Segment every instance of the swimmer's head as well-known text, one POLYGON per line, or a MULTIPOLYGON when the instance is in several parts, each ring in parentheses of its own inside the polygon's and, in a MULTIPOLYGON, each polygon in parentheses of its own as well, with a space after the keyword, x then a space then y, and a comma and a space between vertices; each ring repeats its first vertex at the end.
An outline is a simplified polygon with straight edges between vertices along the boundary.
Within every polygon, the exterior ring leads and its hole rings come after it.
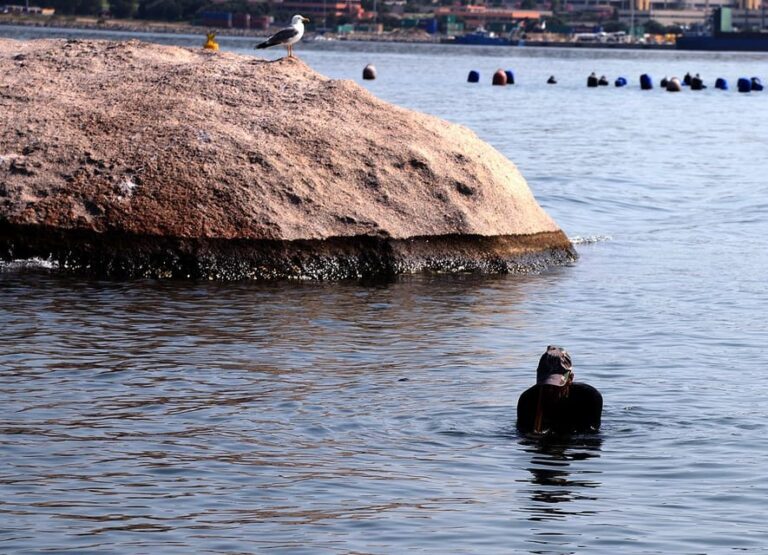
POLYGON ((547 384, 561 387, 568 384, 572 376, 572 362, 569 354, 562 348, 550 345, 540 359, 537 371, 537 384, 547 384))

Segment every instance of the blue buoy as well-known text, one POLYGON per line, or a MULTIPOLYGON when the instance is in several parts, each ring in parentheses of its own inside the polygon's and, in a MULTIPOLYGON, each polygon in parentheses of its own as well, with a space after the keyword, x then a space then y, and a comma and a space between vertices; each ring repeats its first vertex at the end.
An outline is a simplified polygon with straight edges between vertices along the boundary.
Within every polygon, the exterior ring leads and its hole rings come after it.
POLYGON ((749 93, 752 89, 752 84, 750 79, 744 77, 740 77, 737 82, 737 86, 738 92, 743 93, 749 93))
POLYGON ((505 72, 507 79, 507 83, 508 85, 512 85, 515 83, 513 71, 509 70, 505 70, 505 72))
POLYGON ((618 77, 615 81, 615 87, 623 87, 627 85, 627 81, 626 78, 622 77, 618 77))
POLYGON ((763 85, 758 77, 752 77, 751 80, 751 87, 753 91, 762 91, 763 89, 763 85))
POLYGON ((479 82, 480 78, 480 73, 474 70, 471 70, 468 75, 467 82, 471 83, 475 83, 479 82))
POLYGON ((728 90, 728 83, 726 79, 722 78, 717 78, 715 84, 715 88, 717 89, 724 90, 728 90))
POLYGON ((642 74, 640 77, 640 86, 642 90, 649 90, 653 89, 653 85, 651 77, 647 74, 642 74))

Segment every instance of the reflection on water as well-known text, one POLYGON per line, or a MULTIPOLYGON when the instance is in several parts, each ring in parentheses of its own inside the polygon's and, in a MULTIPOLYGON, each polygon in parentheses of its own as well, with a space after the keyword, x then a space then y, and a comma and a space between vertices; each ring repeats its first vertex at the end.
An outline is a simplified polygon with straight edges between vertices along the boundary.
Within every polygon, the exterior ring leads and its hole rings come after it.
POLYGON ((597 435, 593 436, 527 438, 520 440, 522 448, 531 456, 529 468, 531 488, 530 497, 534 504, 530 506, 530 520, 537 521, 565 518, 569 515, 588 514, 593 511, 580 511, 559 506, 558 504, 584 500, 593 501, 598 500, 596 491, 590 491, 600 487, 599 476, 602 471, 595 469, 591 470, 582 465, 577 474, 573 476, 572 464, 599 457, 603 439, 597 435))
MULTIPOLYGON (((79 554, 94 546, 86 539, 99 537, 98 547, 136 543, 142 547, 186 545, 215 551, 220 538, 235 534, 266 548, 296 549, 307 542, 290 529, 303 525, 317 552, 357 529, 357 523, 391 519, 378 540, 385 550, 394 535, 407 534, 409 521, 426 517, 445 528, 465 507, 484 506, 485 472, 495 473, 493 460, 484 468, 475 457, 507 418, 516 389, 507 370, 514 358, 526 359, 513 331, 524 324, 523 305, 530 285, 542 276, 517 279, 475 277, 416 278, 385 284, 198 284, 163 282, 109 283, 10 272, 0 275, 5 342, 0 357, 4 380, 0 386, 6 409, 0 419, 5 465, 0 484, 9 494, 0 500, 6 526, 0 537, 11 551, 28 544, 42 549, 56 544, 79 554), (487 337, 489 321, 511 329, 507 337, 487 337), (159 542, 145 534, 163 534, 159 542)), ((537 286, 543 292, 558 282, 556 273, 537 286)))
MULTIPOLYGON (((0 351, 0 395, 5 400, 0 418, 2 549, 13 553, 236 552, 335 553, 344 552, 507 553, 511 550, 545 552, 615 552, 616 542, 629 537, 649 553, 681 543, 704 552, 722 538, 749 548, 758 544, 764 486, 755 481, 757 467, 732 465, 734 452, 767 447, 761 408, 735 415, 721 393, 738 384, 721 372, 719 385, 691 393, 680 387, 688 373, 683 360, 666 359, 663 373, 650 356, 628 369, 608 357, 613 338, 582 340, 578 334, 595 323, 581 313, 582 326, 557 328, 582 374, 601 388, 607 401, 602 435, 565 441, 521 439, 513 430, 517 396, 531 384, 540 352, 571 307, 561 299, 577 266, 538 276, 412 278, 386 284, 112 283, 14 273, 0 274, 0 306, 5 340, 0 351), (671 513, 693 524, 715 513, 723 523, 710 522, 706 534, 688 537, 684 527, 666 530, 656 544, 647 540, 671 513), (739 506, 741 526, 726 515, 739 506), (723 441, 735 432, 750 441, 723 441), (732 492, 712 501, 712 491, 732 492)), ((744 406, 758 406, 759 397, 743 392, 744 406)))

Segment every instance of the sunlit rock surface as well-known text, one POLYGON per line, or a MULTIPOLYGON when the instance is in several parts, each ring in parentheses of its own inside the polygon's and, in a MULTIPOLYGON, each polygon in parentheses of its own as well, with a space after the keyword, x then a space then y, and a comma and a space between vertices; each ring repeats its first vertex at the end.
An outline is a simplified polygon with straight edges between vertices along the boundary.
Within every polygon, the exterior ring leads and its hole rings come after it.
POLYGON ((529 271, 572 260, 576 256, 566 236, 538 205, 516 166, 466 128, 383 102, 352 82, 326 79, 297 59, 270 61, 232 54, 133 42, 43 40, 27 42, 0 39, 0 257, 6 260, 39 257, 62 269, 107 277, 278 278, 337 279, 428 271, 529 271))

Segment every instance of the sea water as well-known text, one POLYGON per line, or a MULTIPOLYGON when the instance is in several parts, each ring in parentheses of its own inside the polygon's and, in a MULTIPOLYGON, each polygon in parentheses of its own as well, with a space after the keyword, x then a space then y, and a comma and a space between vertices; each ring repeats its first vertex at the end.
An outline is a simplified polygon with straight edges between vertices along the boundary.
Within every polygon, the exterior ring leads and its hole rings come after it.
MULTIPOLYGON (((391 283, 276 283, 100 282, 7 269, 0 274, 0 553, 606 553, 761 553, 767 549, 768 437, 767 332, 768 94, 713 90, 714 78, 768 77, 767 55, 335 43, 298 44, 295 52, 310 66, 334 78, 354 79, 385 100, 467 126, 519 165, 535 196, 578 246, 579 261, 535 276, 410 276, 391 283), (550 343, 569 349, 577 378, 601 389, 605 402, 601 434, 564 441, 532 442, 514 432, 517 395, 533 383, 538 357, 550 343), (639 90, 638 75, 680 76, 699 72, 710 89, 677 93, 639 90), (629 87, 585 88, 590 72, 629 79, 629 87), (515 71, 514 87, 490 87, 491 73, 499 68, 515 71), (377 81, 361 82, 361 71, 368 62, 378 67, 377 81), (470 69, 481 71, 481 84, 464 82, 470 69)), ((250 42, 223 40, 222 48, 252 55, 250 42)))

